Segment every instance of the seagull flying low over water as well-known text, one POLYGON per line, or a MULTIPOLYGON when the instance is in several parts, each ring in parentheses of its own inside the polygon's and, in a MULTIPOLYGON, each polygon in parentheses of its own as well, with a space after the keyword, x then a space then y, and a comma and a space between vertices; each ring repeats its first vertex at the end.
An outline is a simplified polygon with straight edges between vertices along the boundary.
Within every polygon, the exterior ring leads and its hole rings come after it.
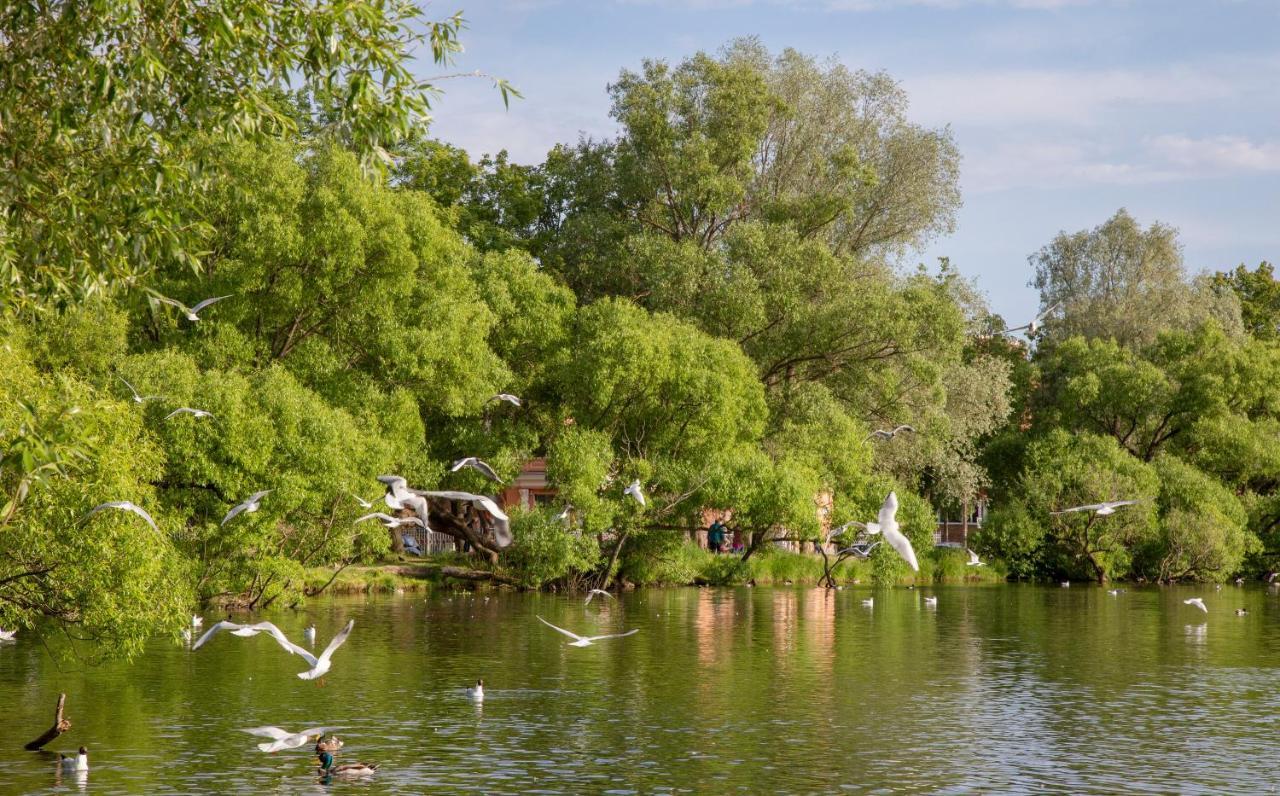
POLYGON ((205 299, 193 306, 189 308, 180 302, 173 299, 157 296, 157 300, 175 307, 184 313, 188 321, 195 322, 199 321, 198 313, 209 306, 217 302, 230 297, 230 295, 222 296, 205 299))
POLYGON ((204 410, 187 407, 181 407, 171 412, 162 419, 167 420, 177 415, 186 413, 192 415, 197 419, 208 417, 213 417, 212 413, 204 410))
POLYGON ((596 595, 601 595, 609 599, 615 599, 612 594, 604 590, 596 588, 594 588, 589 591, 584 604, 589 604, 596 595))
POLYGON ((1009 328, 1005 329, 1003 333, 1007 334, 1014 331, 1027 330, 1028 337, 1035 335, 1044 319, 1060 306, 1062 302, 1057 302, 1041 312, 1037 315, 1027 324, 1022 326, 1009 328))
POLYGON ((911 426, 906 424, 902 424, 890 430, 879 429, 872 432, 865 439, 875 438, 885 440, 889 440, 894 438, 900 433, 907 432, 914 433, 917 431, 911 426))
POLYGON ((471 456, 454 461, 450 469, 451 472, 457 472, 463 468, 468 467, 477 471, 487 478, 498 483, 502 483, 502 479, 495 472, 492 467, 477 457, 471 456))
POLYGON ((632 497, 642 506, 646 506, 646 499, 642 491, 642 486, 640 480, 636 479, 624 490, 624 494, 632 497))
POLYGON ((139 394, 132 384, 120 376, 116 377, 128 387, 132 395, 133 402, 140 404, 150 400, 157 400, 162 398, 162 396, 156 396, 152 395, 146 396, 139 394))
POLYGON ((518 397, 514 395, 505 393, 499 393, 489 398, 486 403, 497 401, 506 402, 517 407, 522 407, 522 400, 518 397))
POLYGON ((144 509, 129 501, 109 501, 96 506, 86 513, 83 519, 85 520, 102 511, 110 508, 123 510, 132 512, 143 518, 153 530, 159 533, 159 529, 151 516, 144 509))
POLYGON ((254 493, 246 500, 232 508, 225 516, 219 525, 224 525, 229 521, 241 513, 252 513, 258 510, 261 499, 273 490, 262 490, 254 493))
POLYGON ((1207 608, 1202 599, 1197 597, 1184 600, 1183 603, 1189 605, 1195 606, 1205 613, 1208 613, 1207 608))
POLYGON ((1099 516, 1107 516, 1115 513, 1116 509, 1125 506, 1134 505, 1140 502, 1136 500, 1120 500, 1077 506, 1058 511, 1050 512, 1054 515, 1059 515, 1074 512, 1092 512, 1099 516))
POLYGON ((984 566, 986 563, 981 561, 979 555, 966 547, 966 552, 968 556, 967 566, 984 566))
POLYGON ((317 657, 308 650, 291 642, 277 626, 270 622, 260 622, 253 625, 240 625, 227 621, 220 622, 208 631, 191 649, 196 649, 215 633, 223 629, 230 629, 237 635, 255 635, 260 632, 267 632, 288 652, 299 655, 313 667, 309 670, 297 674, 300 679, 311 680, 322 676, 331 669, 331 658, 335 651, 345 643, 354 626, 354 620, 350 620, 347 624, 330 642, 323 652, 317 657))
MULTIPOLYGON (((223 620, 216 623, 197 640, 191 645, 191 650, 195 651, 205 644, 211 637, 224 630, 230 631, 234 635, 241 637, 250 637, 255 636, 262 632, 268 632, 279 642, 283 644, 287 641, 282 632, 271 622, 262 622, 250 625, 237 623, 227 620, 223 620)), ((199 626, 203 624, 203 618, 197 623, 193 616, 193 626, 199 626)))
POLYGON ((264 726, 262 727, 247 728, 240 730, 251 735, 275 739, 270 742, 256 744, 257 748, 264 752, 271 753, 285 749, 297 748, 305 745, 314 737, 322 736, 328 729, 323 727, 309 728, 299 732, 293 733, 275 726, 264 726))
POLYGON ((636 628, 621 634, 613 634, 585 637, 551 624, 538 615, 537 617, 542 623, 567 636, 575 640, 567 645, 578 647, 586 647, 597 641, 614 638, 622 638, 638 632, 640 628, 636 628))

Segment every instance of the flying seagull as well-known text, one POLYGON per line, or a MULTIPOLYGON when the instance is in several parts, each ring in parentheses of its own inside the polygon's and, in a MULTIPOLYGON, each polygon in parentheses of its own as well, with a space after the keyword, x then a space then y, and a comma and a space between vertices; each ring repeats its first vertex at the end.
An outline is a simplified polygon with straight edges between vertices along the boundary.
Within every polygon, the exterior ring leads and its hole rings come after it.
POLYGON ((522 400, 518 397, 514 395, 505 393, 499 393, 489 398, 486 402, 499 401, 506 402, 517 407, 522 407, 522 400))
POLYGON ((1027 324, 1022 326, 1005 329, 1003 333, 1005 334, 1026 329, 1028 337, 1034 336, 1045 318, 1058 308, 1062 302, 1057 302, 1041 312, 1037 315, 1027 324))
POLYGON ((919 568, 916 555, 909 540, 900 532, 896 516, 898 508, 898 501, 895 492, 891 491, 883 503, 879 513, 877 523, 867 523, 867 533, 881 533, 884 539, 911 567, 914 571, 918 572, 919 568))
POLYGON ((987 564, 981 561, 979 555, 966 547, 966 551, 968 558, 967 566, 983 566, 987 564))
POLYGON ((900 433, 906 432, 915 433, 916 429, 909 425, 904 424, 898 426, 891 430, 875 430, 864 439, 875 438, 885 440, 893 439, 900 433))
POLYGON ((130 511, 141 517, 159 534, 159 530, 154 520, 144 509, 129 501, 110 501, 98 505, 91 509, 84 517, 85 520, 100 512, 109 508, 130 511))
POLYGON ((578 647, 586 647, 597 641, 606 639, 626 637, 638 632, 639 628, 633 629, 625 633, 585 637, 551 624, 538 615, 537 617, 542 623, 567 636, 575 640, 567 645, 578 647))
POLYGON ((116 377, 127 386, 131 393, 133 402, 140 404, 150 400, 157 400, 163 397, 154 395, 144 396, 138 393, 131 383, 126 380, 121 376, 116 377))
POLYGON ((1117 508, 1130 505, 1134 505, 1140 502, 1136 500, 1123 500, 1119 501, 1113 501, 1077 506, 1059 511, 1051 512, 1054 516, 1074 512, 1093 512, 1099 516, 1107 516, 1115 513, 1117 508))
POLYGON ((425 497, 409 489, 405 479, 397 475, 382 475, 377 478, 388 487, 383 499, 388 507, 398 510, 408 508, 414 511, 425 527, 429 527, 429 510, 425 497))
POLYGON ((372 519, 377 519, 386 527, 390 529, 406 525, 414 525, 418 527, 427 528, 419 517, 409 517, 405 518, 395 517, 379 512, 369 513, 356 519, 353 524, 357 524, 372 519))
POLYGON ((170 298, 157 296, 158 301, 174 306, 184 313, 188 321, 195 322, 199 321, 198 313, 209 306, 217 302, 230 297, 230 295, 222 296, 205 299, 190 308, 180 302, 170 298))
POLYGON ((589 604, 596 595, 601 595, 609 599, 615 599, 612 594, 604 590, 596 588, 594 588, 589 591, 584 604, 589 604))
POLYGON ((646 506, 646 499, 642 491, 640 479, 636 479, 624 490, 624 494, 632 497, 642 506, 646 506))
POLYGON ((271 742, 260 743, 256 746, 263 752, 272 753, 284 749, 297 748, 307 744, 311 738, 321 736, 326 732, 327 728, 319 727, 306 729, 297 733, 293 733, 275 726, 258 727, 242 729, 241 731, 252 735, 275 739, 271 742))
POLYGON ((1184 600, 1183 603, 1188 605, 1192 605, 1198 608, 1203 612, 1208 613, 1206 605, 1201 598, 1196 597, 1184 600))
POLYGON ((451 472, 457 472, 463 468, 468 467, 477 471, 487 478, 498 483, 502 483, 502 480, 488 464, 476 457, 473 456, 464 458, 454 461, 450 469, 451 472))
POLYGON ((191 414, 197 419, 208 417, 212 417, 212 413, 204 410, 197 409, 186 407, 180 407, 167 415, 162 419, 167 420, 179 414, 187 413, 191 414))
POLYGON ((225 516, 219 525, 224 525, 233 518, 241 513, 252 513, 258 510, 261 499, 273 490, 262 490, 254 493, 246 500, 232 508, 225 516))
POLYGON ((279 628, 270 622, 260 622, 252 625, 236 623, 229 620, 223 620, 216 623, 190 646, 192 651, 197 650, 216 634, 222 631, 226 630, 239 637, 250 637, 255 636, 262 632, 267 632, 283 645, 287 643, 287 639, 279 628))
POLYGON ((574 508, 571 504, 566 504, 562 511, 554 517, 558 521, 565 521, 569 519, 570 515, 574 508))

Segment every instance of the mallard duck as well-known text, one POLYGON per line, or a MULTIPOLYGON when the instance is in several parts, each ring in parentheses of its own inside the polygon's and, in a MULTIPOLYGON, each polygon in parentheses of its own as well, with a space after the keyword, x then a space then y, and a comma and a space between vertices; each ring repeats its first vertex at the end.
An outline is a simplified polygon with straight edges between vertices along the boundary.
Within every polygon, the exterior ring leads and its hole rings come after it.
POLYGON ((379 764, 347 763, 335 765, 334 756, 329 752, 325 751, 318 755, 320 762, 320 774, 325 777, 336 776, 359 776, 373 774, 377 769, 379 764))
POLYGON ((467 688, 466 691, 468 697, 475 701, 483 701, 484 697, 483 680, 478 678, 475 686, 467 688))
POLYGON ((85 771, 89 769, 87 754, 87 747, 80 746, 77 756, 73 757, 66 755, 60 755, 60 763, 61 767, 68 770, 85 771))

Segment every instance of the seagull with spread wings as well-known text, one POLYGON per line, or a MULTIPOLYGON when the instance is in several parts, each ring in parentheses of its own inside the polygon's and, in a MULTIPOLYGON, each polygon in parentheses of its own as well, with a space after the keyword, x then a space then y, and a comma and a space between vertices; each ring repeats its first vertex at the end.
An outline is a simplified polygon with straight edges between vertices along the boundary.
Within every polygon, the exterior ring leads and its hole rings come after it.
POLYGON ((875 438, 885 440, 891 440, 901 433, 915 433, 916 429, 910 425, 902 424, 890 430, 878 429, 869 434, 865 439, 875 438))
POLYGON ((150 395, 144 396, 137 391, 132 384, 121 376, 116 377, 127 386, 132 395, 132 399, 134 403, 141 404, 147 401, 161 399, 163 396, 150 395))
POLYGON ((263 490, 254 493, 247 499, 234 507, 225 515, 220 525, 224 525, 233 518, 242 513, 252 513, 258 510, 261 499, 273 490, 263 490))
POLYGON ((630 496, 634 499, 642 506, 646 506, 647 504, 645 496, 642 490, 642 485, 640 480, 636 478, 629 486, 624 489, 623 493, 630 496))
POLYGON ((1077 512, 1092 512, 1099 516, 1107 516, 1115 513, 1117 508, 1137 504, 1141 501, 1135 500, 1121 500, 1076 506, 1058 511, 1050 512, 1055 515, 1077 512))
POLYGON ((191 414, 197 419, 208 417, 213 417, 212 413, 204 410, 187 407, 181 407, 171 412, 162 419, 167 420, 177 415, 182 414, 191 414))
POLYGON ((637 633, 640 628, 636 628, 621 634, 613 634, 585 637, 551 624, 538 615, 537 617, 542 623, 563 634, 575 640, 567 645, 578 647, 586 647, 591 645, 597 641, 614 638, 622 638, 637 633))
POLYGON ((246 728, 240 731, 261 737, 270 738, 274 741, 257 744, 257 748, 263 752, 272 753, 285 749, 297 748, 307 744, 313 738, 318 738, 324 734, 328 728, 321 727, 309 728, 299 732, 293 733, 275 726, 266 726, 262 727, 246 728))
POLYGON ((506 393, 499 393, 489 398, 486 403, 497 401, 506 402, 517 407, 522 407, 522 399, 514 395, 506 393))
POLYGON ((199 312, 215 303, 230 297, 230 295, 226 295, 204 299, 192 307, 188 307, 179 301, 165 297, 157 296, 157 300, 175 307, 184 313, 187 320, 194 322, 200 321, 198 314, 199 312))
POLYGON ((394 517, 381 512, 375 512, 364 515, 356 519, 353 524, 357 524, 372 519, 378 519, 386 528, 391 529, 407 525, 411 525, 423 528, 427 527, 419 517, 394 517))
POLYGON ((1061 302, 1057 302, 1038 314, 1027 324, 1022 326, 1009 328, 1005 329, 1003 333, 1005 334, 1026 329, 1028 338, 1034 336, 1043 322, 1045 318, 1061 306, 1061 302))
POLYGON ((596 595, 600 595, 611 600, 616 599, 610 592, 597 588, 593 588, 588 593, 584 605, 589 604, 596 595))
POLYGON ((502 483, 502 479, 495 472, 492 467, 477 457, 471 456, 454 461, 450 469, 451 472, 457 472, 465 467, 470 468, 475 470, 487 478, 497 483, 502 483))

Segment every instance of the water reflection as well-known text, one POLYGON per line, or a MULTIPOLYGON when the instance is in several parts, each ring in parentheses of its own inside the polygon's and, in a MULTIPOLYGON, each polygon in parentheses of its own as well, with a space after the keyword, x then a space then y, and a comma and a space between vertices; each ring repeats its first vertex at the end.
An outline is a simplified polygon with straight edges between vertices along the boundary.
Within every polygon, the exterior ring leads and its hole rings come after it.
MULTIPOLYGON (((296 679, 297 663, 267 639, 219 639, 195 653, 160 640, 135 664, 60 671, 35 643, 0 648, 0 702, 10 707, 5 724, 35 736, 62 690, 74 725, 63 747, 87 743, 94 752, 94 793, 328 793, 349 788, 371 793, 680 792, 710 793, 945 792, 1257 792, 1275 784, 1270 765, 1278 750, 1272 719, 1280 710, 1280 599, 1263 589, 1237 589, 1226 598, 1206 597, 1210 612, 1202 621, 1185 613, 1187 590, 1138 588, 1117 596, 1080 584, 1068 590, 1055 587, 939 588, 937 609, 925 607, 921 591, 811 588, 658 590, 623 595, 614 604, 546 594, 338 600, 268 617, 293 636, 313 622, 323 640, 354 617, 353 640, 338 652, 324 689, 296 679), (346 741, 341 760, 384 764, 369 782, 322 784, 306 754, 261 755, 238 729, 261 724, 334 727, 346 741), (565 627, 603 633, 639 626, 640 634, 578 650, 534 619, 535 613, 565 627), (486 701, 470 701, 463 690, 481 676, 486 682, 486 701), (860 605, 874 593, 874 612, 860 605)), ((88 789, 88 779, 59 769, 49 778, 49 758, 20 752, 0 744, 0 792, 44 793, 88 789)))

